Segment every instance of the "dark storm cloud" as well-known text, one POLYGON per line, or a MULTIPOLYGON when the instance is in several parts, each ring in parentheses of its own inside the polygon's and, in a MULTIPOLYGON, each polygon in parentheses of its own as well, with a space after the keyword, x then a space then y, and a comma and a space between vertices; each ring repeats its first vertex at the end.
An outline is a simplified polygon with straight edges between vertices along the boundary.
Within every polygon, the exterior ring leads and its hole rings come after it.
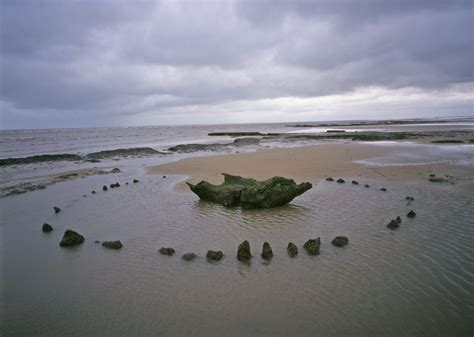
MULTIPOLYGON (((375 86, 394 90, 409 87, 425 90, 446 90, 473 81, 473 1, 348 1, 205 1, 201 2, 149 1, 13 1, 1 0, 0 58, 0 99, 3 124, 26 125, 25 116, 32 122, 54 116, 59 125, 70 125, 72 120, 85 119, 90 125, 116 123, 121 119, 145 113, 159 117, 174 111, 189 111, 187 121, 200 121, 200 111, 213 105, 236 111, 241 101, 249 102, 282 97, 308 98, 349 93, 360 88, 375 86)), ((466 106, 466 93, 462 93, 462 105, 466 106)), ((291 111, 281 117, 291 120, 291 111)), ((232 112, 222 110, 221 115, 232 112)))
MULTIPOLYGON (((99 1, 70 1, 32 0, 28 1, 22 0, 1 0, 2 16, 1 44, 3 53, 15 55, 19 57, 29 57, 54 56, 46 53, 57 48, 64 50, 78 51, 88 46, 88 41, 90 34, 97 30, 109 29, 141 19, 144 13, 151 8, 152 3, 146 2, 138 2, 132 5, 126 1, 103 0, 99 1)), ((72 53, 67 56, 74 57, 72 53)))

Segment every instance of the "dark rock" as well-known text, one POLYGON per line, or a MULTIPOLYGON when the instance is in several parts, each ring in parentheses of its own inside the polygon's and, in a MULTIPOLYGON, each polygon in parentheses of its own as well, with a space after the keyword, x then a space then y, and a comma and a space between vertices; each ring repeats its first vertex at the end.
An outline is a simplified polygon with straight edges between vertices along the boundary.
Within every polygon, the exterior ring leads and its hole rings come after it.
POLYGON ((441 183, 448 182, 448 180, 444 178, 438 177, 430 177, 428 180, 431 182, 437 183, 441 183))
POLYGON ((106 248, 111 249, 121 249, 123 246, 121 242, 121 241, 116 240, 118 241, 105 241, 101 244, 106 248))
POLYGON ((129 182, 124 183, 127 185, 129 185, 129 182))
POLYGON ((259 181, 249 178, 243 178, 239 176, 234 176, 224 173, 224 182, 220 185, 213 185, 207 182, 203 181, 198 184, 194 185, 187 183, 193 192, 198 195, 201 200, 216 202, 227 207, 238 206, 244 209, 271 208, 286 204, 312 187, 311 183, 307 182, 297 185, 294 180, 281 177, 274 177, 265 181, 259 181))
POLYGON ((96 191, 94 190, 90 193, 95 194, 96 194, 96 191))
POLYGON ((100 240, 95 240, 94 242, 97 244, 101 242, 100 240))
POLYGON ((326 133, 317 135, 301 134, 289 134, 269 133, 268 136, 277 136, 282 139, 305 139, 310 140, 333 139, 350 139, 354 141, 371 141, 394 140, 398 140, 410 138, 415 138, 419 136, 419 133, 395 132, 379 132, 381 133, 373 132, 356 132, 358 133, 350 132, 344 133, 326 133))
POLYGON ((445 139, 447 140, 437 140, 431 141, 431 143, 448 144, 461 144, 465 142, 461 140, 451 140, 445 139))
POLYGON ((387 140, 406 139, 408 135, 401 133, 385 133, 383 132, 381 133, 356 134, 352 135, 352 140, 355 141, 380 141, 387 140))
POLYGON ((382 191, 386 192, 388 190, 385 188, 380 188, 380 191, 382 191))
POLYGON ((345 183, 345 180, 341 178, 337 180, 337 183, 345 183))
POLYGON ((397 216, 395 220, 399 225, 402 221, 400 216, 397 216))
POLYGON ((435 174, 430 174, 429 176, 431 177, 435 177, 435 174))
POLYGON ((119 173, 122 171, 118 168, 114 168, 109 172, 114 173, 119 173))
POLYGON ((414 201, 415 199, 413 197, 407 196, 406 199, 408 201, 414 201))
POLYGON ((317 239, 311 239, 306 242, 303 246, 303 247, 307 252, 310 255, 315 255, 319 254, 320 247, 321 243, 319 236, 317 239))
POLYGON ((206 255, 207 259, 215 261, 218 261, 222 259, 223 255, 222 251, 215 251, 209 250, 206 255))
POLYGON ((166 150, 173 152, 186 153, 208 151, 219 151, 230 147, 235 145, 231 143, 229 144, 224 144, 216 143, 214 144, 182 144, 171 147, 166 150))
POLYGON ((259 144, 261 140, 258 138, 238 138, 234 140, 233 144, 237 146, 254 145, 259 144))
POLYGON ((370 188, 370 185, 366 184, 363 186, 366 188, 370 188))
POLYGON ((111 183, 110 188, 116 188, 120 187, 120 184, 117 182, 112 184, 111 183))
POLYGON ((341 247, 347 245, 349 242, 348 238, 345 236, 337 236, 330 242, 334 245, 338 247, 341 247))
POLYGON ((273 252, 271 247, 269 243, 268 242, 264 242, 262 249, 262 251, 261 255, 263 259, 267 259, 267 260, 272 258, 273 256, 273 252))
POLYGON ((83 160, 81 156, 73 154, 47 154, 43 155, 39 155, 27 157, 18 158, 14 158, 0 159, 0 166, 16 165, 23 164, 30 164, 43 162, 64 161, 78 161, 83 160))
POLYGON ((161 178, 166 178, 166 175, 165 175, 161 178))
POLYGON ((391 220, 389 224, 388 223, 386 227, 393 230, 399 227, 399 223, 395 220, 391 220))
POLYGON ((102 189, 103 191, 107 191, 108 190, 107 186, 104 185, 102 189))
POLYGON ((357 181, 353 180, 352 179, 352 184, 355 185, 359 185, 359 183, 357 181))
POLYGON ((147 156, 161 154, 165 154, 154 149, 147 147, 142 147, 140 148, 128 148, 109 150, 102 151, 98 152, 90 153, 85 157, 88 159, 99 159, 117 157, 125 157, 132 156, 136 157, 141 156, 147 156))
POLYGON ((416 217, 416 213, 412 210, 411 211, 407 213, 407 217, 410 218, 414 218, 416 217))
POLYGON ((298 249, 296 245, 294 243, 290 242, 287 247, 287 251, 289 256, 292 257, 294 257, 298 255, 298 249))
POLYGON ((240 261, 247 261, 251 259, 252 257, 250 246, 249 242, 247 240, 243 242, 238 246, 237 255, 237 259, 240 261))
POLYGON ((55 206, 54 208, 53 206, 53 209, 56 214, 60 212, 62 210, 60 208, 55 206))
POLYGON ((186 261, 191 261, 195 259, 197 255, 194 253, 187 253, 183 255, 182 254, 182 259, 186 261))
POLYGON ((53 231, 53 227, 49 224, 48 223, 44 223, 42 227, 42 231, 46 233, 48 233, 52 231, 53 231))
POLYGON ((134 179, 133 178, 133 183, 138 183, 139 181, 140 180, 134 179))
POLYGON ((326 181, 330 181, 330 182, 334 181, 334 178, 330 177, 326 178, 326 181))
POLYGON ((82 244, 85 240, 84 236, 72 230, 67 229, 69 230, 66 230, 61 241, 59 245, 63 247, 66 246, 70 246, 82 244))
POLYGON ((262 136, 266 135, 259 132, 255 132, 251 131, 253 132, 212 132, 207 134, 210 136, 228 136, 232 137, 251 136, 262 136))
POLYGON ((163 247, 159 249, 159 252, 163 255, 171 256, 174 255, 175 251, 173 248, 167 247, 163 247))

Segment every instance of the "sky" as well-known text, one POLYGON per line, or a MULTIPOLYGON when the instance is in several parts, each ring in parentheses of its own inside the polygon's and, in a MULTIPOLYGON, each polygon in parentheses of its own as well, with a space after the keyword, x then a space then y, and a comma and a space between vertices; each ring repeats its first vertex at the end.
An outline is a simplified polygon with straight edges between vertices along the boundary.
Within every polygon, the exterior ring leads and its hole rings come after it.
POLYGON ((202 1, 38 0, 0 0, 0 129, 235 123, 407 118, 474 115, 474 9, 472 0, 340 0, 300 1, 294 0, 202 1))

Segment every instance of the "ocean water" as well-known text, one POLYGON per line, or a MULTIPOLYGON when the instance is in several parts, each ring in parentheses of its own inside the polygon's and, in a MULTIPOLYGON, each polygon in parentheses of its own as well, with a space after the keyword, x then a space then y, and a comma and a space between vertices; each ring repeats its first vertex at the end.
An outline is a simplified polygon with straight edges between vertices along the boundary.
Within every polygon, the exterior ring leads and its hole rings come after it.
POLYGON ((263 133, 272 132, 286 132, 296 128, 289 128, 282 124, 235 124, 233 125, 204 125, 182 126, 156 126, 134 127, 92 128, 62 129, 16 130, 0 131, 0 158, 23 157, 40 154, 72 153, 83 155, 92 152, 121 148, 142 147, 151 147, 157 150, 165 150, 173 145, 195 143, 207 143, 232 140, 228 136, 221 137, 213 136, 209 138, 208 133, 212 132, 259 131, 263 133))
MULTIPOLYGON (((194 143, 206 143, 232 141, 231 137, 224 136, 220 137, 213 136, 209 138, 208 133, 213 132, 233 132, 252 131, 264 133, 324 133, 328 130, 337 129, 349 132, 360 132, 367 131, 390 132, 417 131, 427 132, 434 131, 474 131, 474 119, 463 119, 462 121, 452 122, 397 125, 368 125, 353 127, 326 127, 310 128, 292 127, 283 123, 255 124, 198 125, 184 126, 156 126, 134 127, 94 128, 59 129, 15 130, 0 130, 0 159, 12 157, 23 157, 42 154, 70 153, 84 155, 91 152, 121 148, 142 147, 150 147, 162 151, 174 145, 194 143)), ((279 143, 278 147, 286 144, 279 143)))
MULTIPOLYGON (((104 160, 100 163, 46 163, 0 168, 0 184, 13 184, 36 179, 49 174, 90 167, 120 167, 122 173, 90 177, 53 184, 46 189, 0 199, 0 336, 338 336, 471 336, 474 330, 474 195, 461 191, 458 185, 374 180, 359 180, 360 186, 314 181, 314 188, 285 206, 270 210, 245 211, 199 201, 194 194, 174 192, 174 186, 187 177, 147 175, 146 166, 178 160, 185 157, 217 153, 194 153, 104 160), (75 229, 87 238, 83 245, 68 250, 58 246, 65 229, 75 229), (236 260, 237 245, 249 239, 254 257, 249 264, 236 260), (309 257, 301 246, 307 239, 321 237, 321 255, 309 257), (94 240, 121 240, 125 246, 119 251, 107 250, 94 240), (222 261, 211 263, 204 258, 207 249, 222 250, 225 255, 222 261), (270 262, 260 259, 262 243, 270 242, 275 255, 270 262), (351 243, 341 249, 329 243, 335 235, 347 235, 351 243), (402 225, 395 232, 386 228, 386 224, 398 215, 402 218, 402 225), (297 258, 287 257, 286 246, 291 240, 300 250, 297 258), (157 250, 163 246, 176 248, 176 254, 171 257, 160 255, 157 250), (189 252, 198 253, 197 259, 191 262, 182 261, 181 255, 189 252), (102 192, 101 185, 121 182, 120 188, 102 192), (46 221, 56 229, 50 234, 41 233, 41 226, 46 221), (418 214, 413 220, 405 216, 412 208, 418 214), (52 206, 62 207, 60 214, 54 214, 52 206), (415 201, 407 205, 406 196, 414 197, 415 201), (130 183, 135 177, 141 181, 136 184, 130 183)), ((1 158, 51 153, 85 153, 116 148, 146 146, 161 150, 175 144, 231 141, 231 137, 207 137, 208 131, 233 131, 288 132, 294 130, 281 124, 248 125, 11 131, 0 131, 1 158)), ((365 165, 413 165, 434 162, 473 168, 474 146, 379 142, 373 146, 397 147, 396 155, 366 159, 365 165)), ((265 144, 262 148, 308 144, 298 142, 290 144, 265 144)), ((251 146, 238 151, 255 151, 251 146)), ((342 177, 349 181, 356 177, 342 177)))

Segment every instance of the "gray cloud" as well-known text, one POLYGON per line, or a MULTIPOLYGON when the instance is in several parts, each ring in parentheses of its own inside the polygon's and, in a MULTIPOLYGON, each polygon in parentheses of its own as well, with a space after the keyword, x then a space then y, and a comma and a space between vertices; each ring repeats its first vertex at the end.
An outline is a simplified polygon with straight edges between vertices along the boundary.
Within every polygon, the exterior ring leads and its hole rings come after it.
MULTIPOLYGON (((473 1, 414 0, 410 1, 268 1, 183 2, 165 1, 18 1, 2 0, 0 14, 0 105, 2 112, 1 128, 46 125, 63 126, 120 124, 125 121, 140 124, 139 116, 147 116, 146 123, 161 122, 173 112, 187 122, 245 121, 244 115, 239 115, 243 102, 247 102, 246 111, 263 101, 289 97, 310 99, 330 95, 348 95, 368 87, 380 87, 395 92, 403 87, 433 93, 443 91, 452 93, 453 88, 470 88, 473 81, 473 1), (216 110, 211 120, 207 120, 206 110, 216 110)), ((447 114, 472 106, 472 90, 442 104, 447 114)), ((292 109, 290 104, 277 114, 281 120, 292 120, 298 111, 296 100, 292 109)), ((342 118, 345 110, 352 107, 348 103, 334 110, 332 118, 342 118)), ((322 118, 316 112, 306 118, 315 119, 322 118)), ((409 110, 408 102, 404 104, 401 96, 403 111, 409 110)), ((360 119, 371 113, 361 111, 360 119)))

